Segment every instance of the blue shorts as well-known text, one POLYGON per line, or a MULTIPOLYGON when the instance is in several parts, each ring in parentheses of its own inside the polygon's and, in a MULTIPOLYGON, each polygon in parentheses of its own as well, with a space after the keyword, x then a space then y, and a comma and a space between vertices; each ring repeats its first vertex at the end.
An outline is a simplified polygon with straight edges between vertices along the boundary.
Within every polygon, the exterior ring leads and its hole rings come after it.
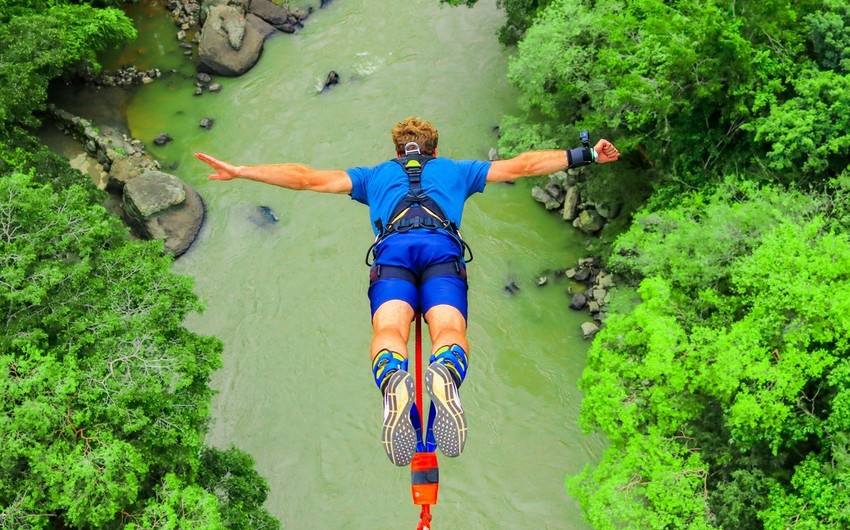
POLYGON ((450 235, 441 231, 421 229, 389 236, 376 247, 373 274, 377 266, 401 267, 412 272, 415 277, 420 277, 423 271, 432 265, 443 263, 457 263, 462 273, 432 276, 421 285, 415 284, 406 279, 393 277, 375 279, 370 284, 368 292, 372 316, 383 303, 392 300, 401 300, 408 303, 415 311, 423 315, 435 305, 447 304, 459 310, 466 320, 468 315, 467 284, 461 245, 450 235))

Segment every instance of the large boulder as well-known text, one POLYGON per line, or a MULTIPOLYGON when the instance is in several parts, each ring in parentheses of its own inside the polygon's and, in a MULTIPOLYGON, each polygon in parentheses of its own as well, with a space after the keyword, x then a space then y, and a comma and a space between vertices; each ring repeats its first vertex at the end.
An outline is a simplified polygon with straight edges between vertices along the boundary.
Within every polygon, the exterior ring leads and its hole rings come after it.
POLYGON ((256 64, 263 49, 264 37, 253 25, 247 23, 241 9, 227 5, 217 5, 211 7, 201 33, 199 48, 199 71, 231 77, 238 76, 246 72, 256 64))
POLYGON ((129 225, 138 236, 144 239, 163 239, 166 251, 178 256, 182 255, 191 245, 200 230, 204 217, 204 207, 200 196, 191 188, 176 177, 159 171, 146 171, 142 175, 127 182, 123 189, 124 213, 129 225))
POLYGON ((278 29, 253 13, 248 13, 245 17, 246 21, 256 29, 265 39, 277 33, 278 29))
POLYGON ((240 10, 241 14, 247 12, 250 4, 250 0, 203 0, 198 10, 199 21, 201 26, 205 25, 207 19, 210 11, 213 7, 223 5, 233 6, 240 10))
POLYGON ((270 24, 274 26, 278 26, 287 22, 289 14, 285 9, 272 2, 269 0, 252 0, 250 4, 249 11, 270 24))

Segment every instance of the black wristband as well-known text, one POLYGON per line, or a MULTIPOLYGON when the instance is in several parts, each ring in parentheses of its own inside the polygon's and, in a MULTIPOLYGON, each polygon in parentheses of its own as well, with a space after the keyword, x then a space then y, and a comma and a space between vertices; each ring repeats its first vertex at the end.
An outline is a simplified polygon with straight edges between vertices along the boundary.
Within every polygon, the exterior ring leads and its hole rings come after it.
POLYGON ((568 163, 567 168, 572 168, 579 167, 593 163, 596 158, 592 148, 588 147, 582 147, 569 150, 566 150, 568 163))

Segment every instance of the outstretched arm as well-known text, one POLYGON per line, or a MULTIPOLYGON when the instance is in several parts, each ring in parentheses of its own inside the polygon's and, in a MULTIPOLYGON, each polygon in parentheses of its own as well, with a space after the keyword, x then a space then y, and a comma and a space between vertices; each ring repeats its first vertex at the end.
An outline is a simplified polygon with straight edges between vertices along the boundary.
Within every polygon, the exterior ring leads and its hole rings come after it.
MULTIPOLYGON (((568 168, 567 154, 565 150, 538 150, 526 152, 506 160, 500 160, 492 162, 487 178, 487 182, 500 182, 514 180, 518 178, 550 174, 568 168)), ((605 139, 600 139, 594 148, 598 156, 597 163, 603 163, 615 161, 619 158, 619 152, 614 145, 605 139)))
POLYGON ((210 180, 229 180, 237 178, 252 180, 294 190, 307 190, 328 193, 350 193, 352 189, 352 181, 346 172, 342 170, 318 170, 302 164, 279 164, 240 166, 236 166, 203 153, 195 153, 195 157, 210 166, 215 172, 209 175, 210 180))

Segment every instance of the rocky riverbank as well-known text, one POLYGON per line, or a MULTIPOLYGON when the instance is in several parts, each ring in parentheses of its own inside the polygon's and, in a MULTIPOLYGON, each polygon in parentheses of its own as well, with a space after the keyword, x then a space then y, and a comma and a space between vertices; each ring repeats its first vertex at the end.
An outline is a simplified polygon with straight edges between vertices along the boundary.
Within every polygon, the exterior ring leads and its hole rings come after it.
POLYGON ((87 120, 52 106, 49 110, 50 119, 61 132, 77 140, 83 151, 71 159, 71 166, 92 176, 95 185, 109 193, 106 207, 125 221, 136 236, 145 239, 160 239, 164 241, 165 251, 179 257, 188 250, 200 231, 205 213, 203 201, 197 192, 177 177, 161 171, 160 163, 149 156, 143 143, 113 128, 105 126, 99 127, 87 120))
MULTIPOLYGON (((176 176, 163 172, 159 162, 149 155, 143 143, 111 127, 98 125, 51 105, 47 116, 58 129, 81 145, 80 153, 71 158, 72 167, 90 175, 97 187, 110 193, 105 206, 125 221, 136 236, 145 239, 163 239, 166 252, 179 256, 187 251, 199 233, 205 214, 203 201, 197 192, 176 176)), ((238 76, 250 69, 258 61, 265 40, 277 33, 293 33, 307 18, 309 11, 279 6, 268 0, 168 0, 164 5, 177 27, 175 34, 185 57, 197 57, 194 89, 196 95, 220 90, 220 85, 212 82, 211 75, 238 76)), ((90 86, 123 89, 151 83, 164 74, 159 68, 144 70, 130 64, 115 71, 86 74, 84 81, 90 86)), ((166 132, 153 141, 160 146, 171 139, 166 132)), ((206 117, 200 126, 210 128, 214 120, 206 117)))

